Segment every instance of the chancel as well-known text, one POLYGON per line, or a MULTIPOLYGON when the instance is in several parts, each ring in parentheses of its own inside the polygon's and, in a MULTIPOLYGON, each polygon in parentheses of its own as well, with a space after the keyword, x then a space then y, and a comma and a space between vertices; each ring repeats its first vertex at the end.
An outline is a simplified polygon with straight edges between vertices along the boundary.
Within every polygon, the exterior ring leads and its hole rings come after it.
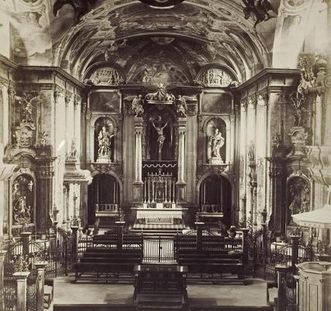
POLYGON ((287 310, 314 311, 331 310, 331 238, 331 0, 1 0, 0 14, 0 311, 151 310, 287 310))

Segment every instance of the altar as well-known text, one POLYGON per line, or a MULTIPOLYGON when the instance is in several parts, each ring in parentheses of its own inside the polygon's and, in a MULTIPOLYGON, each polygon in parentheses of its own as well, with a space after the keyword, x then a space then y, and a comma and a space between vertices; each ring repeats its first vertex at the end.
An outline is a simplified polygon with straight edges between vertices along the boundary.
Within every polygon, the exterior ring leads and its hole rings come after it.
POLYGON ((137 207, 133 207, 132 209, 136 214, 136 219, 133 228, 136 229, 172 229, 181 230, 185 228, 183 217, 187 209, 180 206, 174 203, 157 203, 151 204, 143 203, 142 205, 137 207))

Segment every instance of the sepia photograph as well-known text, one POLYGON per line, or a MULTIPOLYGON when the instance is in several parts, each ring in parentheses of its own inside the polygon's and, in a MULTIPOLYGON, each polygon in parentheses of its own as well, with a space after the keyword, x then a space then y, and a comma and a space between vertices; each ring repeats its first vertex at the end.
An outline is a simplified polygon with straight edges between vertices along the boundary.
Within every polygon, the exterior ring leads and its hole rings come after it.
POLYGON ((0 311, 328 311, 331 307, 331 0, 0 0, 0 311))

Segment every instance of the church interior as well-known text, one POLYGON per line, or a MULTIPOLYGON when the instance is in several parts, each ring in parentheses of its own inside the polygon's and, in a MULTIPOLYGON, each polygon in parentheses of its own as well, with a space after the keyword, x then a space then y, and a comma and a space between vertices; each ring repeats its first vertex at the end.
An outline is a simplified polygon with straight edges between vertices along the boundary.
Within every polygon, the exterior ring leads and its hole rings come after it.
POLYGON ((0 14, 0 311, 147 310, 287 310, 314 311, 331 310, 331 0, 1 0, 0 14))

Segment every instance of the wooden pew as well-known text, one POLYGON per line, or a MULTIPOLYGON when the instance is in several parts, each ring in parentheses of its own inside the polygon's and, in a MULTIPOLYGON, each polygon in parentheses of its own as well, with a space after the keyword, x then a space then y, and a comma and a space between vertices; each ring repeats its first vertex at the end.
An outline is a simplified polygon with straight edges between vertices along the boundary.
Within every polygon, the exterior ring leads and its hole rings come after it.
POLYGON ((197 246, 197 236, 191 235, 192 236, 177 235, 174 240, 175 257, 179 265, 187 266, 189 273, 208 274, 222 274, 227 273, 236 274, 240 280, 244 277, 244 259, 243 238, 233 238, 218 236, 202 236, 201 239, 200 250, 197 246))
POLYGON ((115 248, 117 247, 100 246, 88 247, 79 260, 75 265, 75 281, 84 276, 96 275, 97 279, 101 274, 106 274, 106 278, 108 278, 108 274, 115 273, 113 274, 127 273, 132 274, 133 272, 134 266, 141 263, 143 258, 143 249, 142 244, 128 245, 125 247, 115 248))

